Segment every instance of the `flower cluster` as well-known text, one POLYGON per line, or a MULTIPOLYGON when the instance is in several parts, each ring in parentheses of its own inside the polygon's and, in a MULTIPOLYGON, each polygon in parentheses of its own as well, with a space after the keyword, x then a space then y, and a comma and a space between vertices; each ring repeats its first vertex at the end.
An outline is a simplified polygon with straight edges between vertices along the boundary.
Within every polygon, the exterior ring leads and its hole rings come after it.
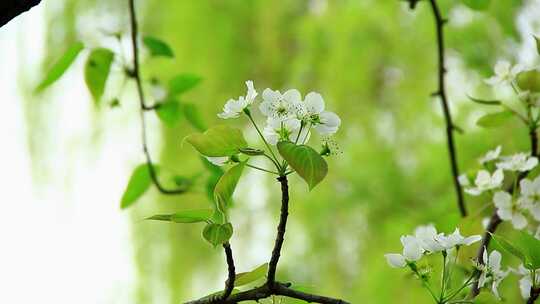
POLYGON ((526 228, 528 224, 527 215, 530 214, 534 220, 540 222, 540 176, 533 180, 525 178, 520 181, 519 185, 519 189, 512 189, 513 195, 508 192, 501 189, 504 179, 504 172, 509 172, 513 173, 515 179, 521 172, 527 172, 535 168, 538 164, 538 158, 530 156, 524 153, 519 153, 508 156, 501 156, 501 148, 500 146, 489 152, 478 161, 486 168, 479 171, 473 185, 466 175, 462 175, 459 179, 462 186, 466 187, 465 191, 472 195, 479 195, 485 192, 489 192, 493 194, 493 202, 497 210, 497 214, 502 220, 511 222, 514 228, 520 230, 526 228), (496 168, 492 174, 489 170, 490 166, 496 168))
MULTIPOLYGON (((280 141, 287 140, 299 143, 304 143, 308 141, 310 137, 310 130, 313 129, 323 136, 332 135, 338 131, 341 123, 339 116, 334 113, 325 110, 325 103, 323 98, 320 94, 313 92, 308 93, 303 100, 299 91, 294 89, 288 90, 283 93, 267 88, 262 92, 262 100, 258 108, 261 113, 266 117, 266 125, 262 132, 265 139, 268 143, 274 145, 280 141)), ((222 112, 217 116, 223 119, 227 119, 239 117, 242 112, 250 111, 250 107, 254 102, 258 94, 253 85, 253 81, 246 81, 248 89, 246 96, 241 96, 237 99, 228 100, 225 105, 222 112)))
POLYGON ((402 254, 394 253, 386 254, 385 256, 389 265, 395 268, 402 268, 410 264, 413 264, 421 259, 425 255, 440 252, 445 252, 460 246, 468 246, 481 240, 481 236, 477 235, 466 237, 462 236, 458 228, 452 234, 446 235, 443 233, 438 233, 436 229, 433 225, 427 225, 425 226, 420 226, 415 229, 414 235, 406 235, 401 237, 401 242, 403 246, 402 254))
POLYGON ((498 286, 503 279, 507 277, 509 271, 503 271, 501 267, 501 263, 502 257, 501 253, 494 249, 489 255, 486 248, 482 256, 482 261, 478 261, 476 264, 476 268, 480 271, 480 275, 478 281, 478 287, 481 288, 491 283, 491 289, 494 295, 500 300, 500 296, 498 290, 498 286))

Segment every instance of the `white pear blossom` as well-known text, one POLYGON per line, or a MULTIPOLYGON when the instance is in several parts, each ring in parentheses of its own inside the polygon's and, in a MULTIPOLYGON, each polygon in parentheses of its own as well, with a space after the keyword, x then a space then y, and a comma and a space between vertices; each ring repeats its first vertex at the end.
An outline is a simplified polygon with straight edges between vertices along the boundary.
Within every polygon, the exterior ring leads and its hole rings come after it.
POLYGON ((226 103, 223 108, 223 112, 218 114, 218 117, 224 119, 236 118, 240 116, 241 113, 253 103, 255 99, 258 94, 253 85, 253 81, 246 81, 247 91, 246 96, 241 96, 237 99, 229 99, 226 103))
POLYGON ((447 236, 439 236, 438 239, 439 241, 445 249, 446 250, 448 250, 454 247, 459 246, 468 246, 481 240, 483 238, 479 235, 474 235, 467 237, 462 236, 459 230, 459 228, 456 228, 454 232, 451 234, 447 236))
POLYGON ((424 251, 419 241, 413 236, 407 235, 400 238, 403 248, 402 254, 393 253, 385 255, 388 263, 391 267, 397 268, 401 268, 405 267, 408 263, 417 261, 421 259, 423 255, 424 251))
POLYGON ((538 163, 538 159, 536 157, 530 156, 525 153, 518 153, 511 156, 502 157, 502 161, 496 164, 497 168, 509 171, 515 171, 524 172, 529 171, 536 167, 538 163))
POLYGON ((292 135, 297 133, 296 131, 300 129, 301 123, 298 119, 291 118, 284 120, 279 119, 275 118, 268 118, 266 127, 263 130, 263 135, 266 140, 269 144, 276 145, 279 141, 284 140, 294 140, 292 135))
POLYGON ((299 91, 294 89, 289 90, 282 94, 280 91, 275 91, 268 88, 263 91, 262 96, 263 100, 260 105, 259 108, 262 114, 269 118, 285 120, 291 118, 297 118, 297 114, 301 106, 301 95, 299 91))
POLYGON ((495 75, 489 78, 484 80, 488 85, 495 86, 500 84, 509 83, 513 81, 517 75, 519 73, 524 69, 520 64, 512 66, 508 61, 503 60, 499 60, 496 64, 494 68, 495 75))
POLYGON ((226 164, 229 160, 229 158, 228 156, 218 157, 209 157, 205 156, 206 159, 211 163, 217 166, 222 166, 226 164))
POLYGON ((430 225, 420 226, 415 229, 415 236, 421 245, 424 250, 431 253, 439 252, 445 249, 443 245, 439 242, 437 238, 442 234, 437 233, 437 231, 433 224, 428 224, 430 225))
POLYGON ((341 120, 338 115, 332 112, 325 111, 325 105, 324 100, 320 94, 313 92, 311 92, 306 95, 304 102, 304 106, 299 108, 300 110, 299 114, 302 118, 307 123, 314 127, 317 132, 322 135, 331 135, 337 132, 341 124, 341 120))
POLYGON ((502 148, 500 145, 493 150, 488 151, 484 156, 479 159, 480 164, 484 164, 497 159, 499 158, 502 148))
POLYGON ((512 196, 508 193, 503 191, 499 191, 494 194, 493 200, 496 207, 498 216, 503 220, 507 221, 511 221, 514 228, 520 230, 527 226, 527 221, 526 217, 522 214, 523 206, 518 202, 514 203, 512 196))
MULTIPOLYGON (((531 270, 526 269, 523 265, 522 263, 517 270, 513 269, 511 270, 514 272, 518 275, 522 276, 522 277, 519 281, 520 292, 523 299, 527 300, 530 296, 530 292, 532 287, 533 287, 532 276, 531 270)), ((535 286, 536 286, 540 285, 540 270, 536 270, 535 273, 535 286)))
POLYGON ((525 208, 529 210, 533 217, 538 221, 540 221, 540 177, 538 177, 533 180, 523 179, 520 183, 521 192, 521 196, 519 199, 520 205, 524 206, 525 208))
POLYGON ((499 299, 498 286, 503 279, 508 275, 508 271, 503 271, 501 268, 501 262, 502 256, 497 250, 493 250, 489 255, 485 249, 482 258, 482 263, 478 263, 477 266, 481 273, 478 282, 478 287, 481 288, 487 284, 491 284, 491 289, 494 295, 499 299))
POLYGON ((492 175, 486 170, 481 170, 479 171, 475 180, 475 187, 469 187, 464 190, 471 195, 475 195, 475 196, 479 195, 485 191, 495 189, 501 186, 504 179, 504 175, 502 170, 498 168, 492 175))

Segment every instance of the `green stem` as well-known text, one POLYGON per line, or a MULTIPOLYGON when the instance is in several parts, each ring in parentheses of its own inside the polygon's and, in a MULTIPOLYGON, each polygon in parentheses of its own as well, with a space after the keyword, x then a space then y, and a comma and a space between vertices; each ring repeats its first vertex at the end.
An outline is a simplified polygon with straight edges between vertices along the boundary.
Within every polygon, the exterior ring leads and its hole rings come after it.
POLYGON ((278 175, 279 175, 279 173, 259 167, 249 164, 246 164, 246 166, 254 169, 262 171, 273 174, 278 175))
POLYGON ((251 115, 248 110, 248 112, 245 112, 245 113, 255 128, 257 132, 270 152, 271 153, 276 166, 279 172, 280 170, 281 172, 281 167, 279 166, 279 162, 273 150, 264 137, 262 133, 257 125, 253 119, 251 115))
POLYGON ((443 268, 441 282, 441 290, 439 303, 443 303, 443 301, 445 293, 447 273, 447 266, 446 268, 447 260, 447 254, 444 250, 442 253, 443 257, 443 268))

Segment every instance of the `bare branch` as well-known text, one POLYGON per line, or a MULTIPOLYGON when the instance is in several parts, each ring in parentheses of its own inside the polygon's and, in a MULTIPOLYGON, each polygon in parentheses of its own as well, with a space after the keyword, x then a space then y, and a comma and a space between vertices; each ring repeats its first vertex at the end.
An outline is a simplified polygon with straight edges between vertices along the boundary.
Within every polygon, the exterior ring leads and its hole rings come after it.
POLYGON ((269 286, 272 287, 275 282, 275 277, 277 266, 280 256, 285 234, 288 215, 288 204, 289 200, 288 185, 288 181, 286 176, 281 176, 277 179, 281 184, 282 200, 280 216, 280 221, 277 228, 277 234, 274 247, 273 249, 268 271, 268 277, 267 281, 269 286))
POLYGON ((2 0, 0 3, 0 28, 6 24, 14 18, 23 13, 29 10, 40 3, 41 0, 2 0))

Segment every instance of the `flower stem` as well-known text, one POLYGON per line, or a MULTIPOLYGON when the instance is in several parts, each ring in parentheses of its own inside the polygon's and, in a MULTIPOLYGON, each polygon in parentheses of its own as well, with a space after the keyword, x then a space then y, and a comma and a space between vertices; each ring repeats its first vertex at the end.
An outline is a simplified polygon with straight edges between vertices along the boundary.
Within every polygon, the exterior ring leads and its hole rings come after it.
POLYGON ((281 166, 279 166, 279 162, 273 150, 264 137, 262 133, 249 112, 245 112, 245 113, 255 128, 257 132, 270 152, 275 162, 274 163, 279 171, 281 171, 281 166))
POLYGON ((269 170, 259 167, 249 164, 246 164, 246 166, 254 169, 262 171, 273 174, 278 175, 279 175, 279 173, 269 170))

